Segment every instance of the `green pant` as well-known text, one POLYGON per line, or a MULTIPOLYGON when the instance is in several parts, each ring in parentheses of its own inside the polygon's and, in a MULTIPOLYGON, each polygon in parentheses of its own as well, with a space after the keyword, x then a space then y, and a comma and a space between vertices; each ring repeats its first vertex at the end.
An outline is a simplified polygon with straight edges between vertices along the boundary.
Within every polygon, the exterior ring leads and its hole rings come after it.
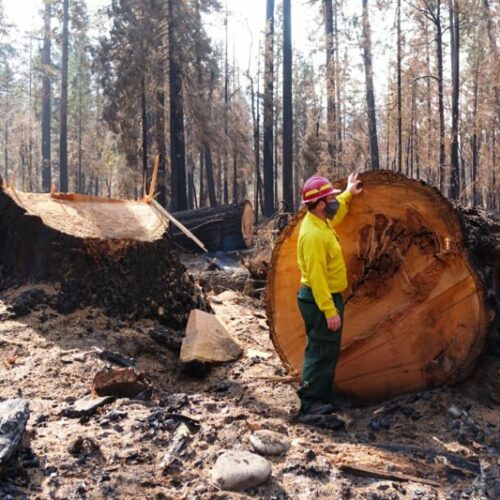
POLYGON ((298 394, 301 401, 301 411, 307 411, 315 403, 334 403, 335 397, 332 385, 335 373, 335 369, 340 352, 344 307, 341 294, 332 294, 333 301, 342 321, 339 329, 335 331, 328 330, 326 319, 323 312, 317 307, 309 287, 301 287, 298 296, 298 305, 305 323, 308 343, 305 352, 302 375, 302 382, 298 394))

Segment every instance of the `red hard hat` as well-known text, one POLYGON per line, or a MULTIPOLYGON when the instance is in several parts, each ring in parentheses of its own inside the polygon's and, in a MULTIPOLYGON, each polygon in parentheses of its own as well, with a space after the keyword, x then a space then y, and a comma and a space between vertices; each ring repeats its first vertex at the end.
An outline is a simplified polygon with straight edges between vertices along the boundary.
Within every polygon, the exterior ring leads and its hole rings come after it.
POLYGON ((337 194, 342 191, 338 189, 335 189, 329 180, 324 177, 318 176, 313 176, 306 180, 303 187, 302 194, 302 203, 311 203, 316 201, 322 198, 332 194, 337 194))

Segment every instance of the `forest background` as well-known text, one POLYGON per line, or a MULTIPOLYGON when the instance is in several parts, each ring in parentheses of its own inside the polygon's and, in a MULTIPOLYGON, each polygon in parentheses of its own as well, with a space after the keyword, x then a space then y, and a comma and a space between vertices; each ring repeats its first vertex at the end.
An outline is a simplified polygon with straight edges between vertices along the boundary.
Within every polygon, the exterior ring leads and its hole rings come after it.
POLYGON ((498 30, 500 3, 496 0, 309 0, 263 0, 248 2, 234 0, 33 0, 18 2, 3 0, 0 4, 0 174, 20 190, 48 192, 55 183, 56 189, 104 196, 136 198, 142 196, 144 184, 150 180, 155 156, 159 158, 158 202, 174 211, 252 200, 259 214, 270 216, 278 210, 295 210, 300 202, 300 190, 303 180, 317 171, 338 179, 350 172, 374 168, 394 170, 437 186, 445 195, 469 205, 500 209, 499 165, 500 73, 498 30))

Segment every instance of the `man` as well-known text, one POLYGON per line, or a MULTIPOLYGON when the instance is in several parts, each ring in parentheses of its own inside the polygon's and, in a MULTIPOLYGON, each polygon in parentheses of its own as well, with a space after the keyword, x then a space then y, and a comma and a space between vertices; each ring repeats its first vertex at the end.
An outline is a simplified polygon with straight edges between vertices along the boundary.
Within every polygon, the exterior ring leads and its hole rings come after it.
POLYGON ((301 273, 301 285, 298 295, 298 304, 305 323, 307 335, 307 345, 304 358, 301 387, 298 392, 301 403, 300 414, 304 414, 320 412, 325 413, 335 410, 335 396, 332 386, 335 373, 335 368, 340 352, 344 308, 341 294, 347 287, 347 278, 346 269, 339 240, 334 227, 342 221, 348 211, 350 198, 363 192, 357 173, 348 176, 347 189, 341 194, 325 177, 313 176, 305 182, 302 194, 302 201, 306 204, 308 211, 301 224, 297 246, 298 263, 301 273))

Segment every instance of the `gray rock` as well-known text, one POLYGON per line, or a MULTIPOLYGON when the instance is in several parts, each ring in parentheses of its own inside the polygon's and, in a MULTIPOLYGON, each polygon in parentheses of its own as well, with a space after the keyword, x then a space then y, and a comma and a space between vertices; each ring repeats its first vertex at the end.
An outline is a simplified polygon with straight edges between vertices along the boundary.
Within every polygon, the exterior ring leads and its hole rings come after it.
POLYGON ((7 464, 17 451, 26 427, 27 422, 30 414, 28 401, 21 399, 11 399, 0 403, 0 468, 7 464))
POLYGON ((267 430, 259 430, 250 435, 250 442, 256 451, 264 455, 279 455, 286 452, 290 447, 290 443, 283 435, 267 430))
POLYGON ((89 416, 95 413, 99 407, 101 407, 115 400, 114 396, 96 397, 92 397, 90 394, 74 402, 74 404, 64 407, 61 412, 62 415, 71 418, 78 418, 84 416, 89 416))
POLYGON ((462 417, 464 413, 464 411, 454 405, 453 405, 448 408, 448 411, 453 417, 458 418, 462 417))
POLYGON ((270 479, 272 470, 270 462, 259 455, 245 451, 228 451, 218 458, 212 472, 212 478, 215 484, 223 490, 240 491, 261 485, 270 479))

